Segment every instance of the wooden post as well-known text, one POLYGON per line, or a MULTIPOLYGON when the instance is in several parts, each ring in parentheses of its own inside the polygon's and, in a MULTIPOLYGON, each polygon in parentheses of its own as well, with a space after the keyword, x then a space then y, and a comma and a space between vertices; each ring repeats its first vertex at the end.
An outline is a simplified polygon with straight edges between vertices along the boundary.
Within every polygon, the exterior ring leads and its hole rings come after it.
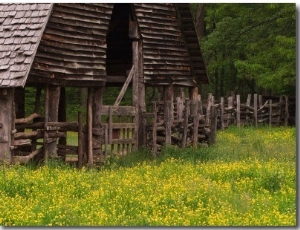
POLYGON ((285 100, 285 115, 284 126, 287 126, 288 125, 289 113, 289 101, 287 96, 284 96, 285 100))
POLYGON ((237 107, 236 112, 237 126, 238 127, 240 127, 241 123, 240 125, 240 95, 236 95, 237 106, 236 104, 237 107))
POLYGON ((197 98, 198 100, 198 110, 200 115, 203 115, 203 111, 202 98, 200 94, 199 93, 197 98))
POLYGON ((211 121, 210 126, 211 132, 210 137, 209 144, 215 144, 216 142, 217 125, 217 110, 215 105, 214 104, 211 108, 211 121))
POLYGON ((153 154, 155 158, 157 154, 157 129, 156 131, 157 123, 156 125, 157 121, 157 109, 156 102, 153 102, 152 106, 152 110, 154 115, 152 125, 152 137, 153 145, 152 150, 153 148, 153 154))
POLYGON ((184 108, 183 101, 181 97, 176 97, 177 107, 177 119, 180 123, 183 119, 183 112, 184 108))
MULTIPOLYGON (((40 113, 40 109, 41 93, 41 89, 42 91, 41 87, 37 87, 36 90, 35 105, 33 113, 41 114, 40 113)), ((36 150, 36 141, 37 143, 36 139, 33 139, 32 142, 32 149, 33 151, 36 150)), ((35 130, 37 129, 33 129, 33 131, 35 130)))
POLYGON ((139 101, 139 97, 138 99, 139 91, 139 75, 138 71, 139 65, 138 66, 139 60, 139 43, 138 41, 134 41, 132 42, 133 56, 133 65, 135 66, 134 71, 134 73, 132 81, 132 105, 135 106, 136 110, 136 114, 134 118, 134 124, 133 137, 136 141, 136 145, 134 147, 134 152, 140 145, 140 139, 144 137, 139 137, 139 128, 140 120, 139 101))
MULTIPOLYGON (((246 106, 250 107, 251 103, 251 94, 248 94, 246 104, 246 106)), ((248 114, 249 114, 249 110, 247 107, 246 112, 246 122, 248 122, 249 118, 250 118, 248 114)))
POLYGON ((87 142, 88 162, 88 166, 91 167, 93 166, 93 146, 92 133, 93 115, 93 110, 92 108, 93 104, 94 90, 91 88, 89 88, 88 91, 88 103, 87 120, 87 142))
POLYGON ((220 120, 221 124, 221 130, 224 130, 225 127, 224 122, 224 97, 221 97, 220 100, 220 118, 221 122, 220 120))
POLYGON ((108 114, 109 112, 108 117, 108 142, 111 146, 111 152, 113 152, 113 151, 114 147, 113 149, 112 139, 112 135, 113 131, 112 126, 113 121, 112 120, 112 108, 110 105, 109 109, 108 114))
POLYGON ((49 108, 49 85, 46 85, 45 90, 44 108, 45 113, 44 114, 44 120, 45 118, 44 125, 44 129, 43 146, 45 162, 47 163, 49 158, 49 152, 47 147, 48 139, 48 133, 47 131, 49 119, 49 112, 48 114, 49 108))
MULTIPOLYGON (((92 123, 92 127, 97 129, 99 130, 102 128, 101 123, 101 113, 103 98, 103 87, 99 87, 94 89, 93 106, 92 112, 93 114, 92 123)), ((98 155, 98 156, 103 153, 102 152, 101 148, 103 143, 101 141, 101 136, 97 135, 93 135, 92 140, 93 138, 93 156, 98 155)))
POLYGON ((208 96, 207 108, 206 113, 206 123, 205 121, 206 126, 209 126, 210 124, 211 111, 212 101, 212 93, 209 93, 208 96))
POLYGON ((269 102, 269 127, 273 126, 272 125, 272 99, 270 99, 269 102))
POLYGON ((263 104, 262 101, 262 95, 258 95, 258 108, 261 108, 263 104))
MULTIPOLYGON (((51 122, 57 122, 58 120, 58 112, 60 96, 60 87, 58 86, 50 86, 52 85, 48 86, 48 96, 49 94, 48 101, 48 107, 49 105, 47 112, 49 114, 48 117, 48 121, 51 122)), ((47 153, 48 151, 49 157, 53 157, 57 155, 57 138, 53 138, 49 139, 48 137, 48 144, 46 149, 47 153)))
MULTIPOLYGON (((15 106, 15 102, 16 101, 12 100, 12 104, 11 117, 12 117, 11 122, 11 136, 10 134, 11 139, 11 143, 14 143, 14 136, 13 132, 15 131, 15 125, 16 115, 15 106)), ((14 154, 15 152, 13 146, 11 149, 11 164, 12 164, 16 163, 14 161, 14 154)), ((15 88, 12 88, 12 94, 13 96, 15 92, 15 88)), ((12 147, 12 144, 11 145, 12 147)))
POLYGON ((198 142, 198 135, 199 123, 198 108, 198 104, 197 100, 198 96, 198 87, 191 87, 190 89, 189 87, 189 92, 191 103, 191 114, 193 118, 193 137, 192 142, 193 146, 196 146, 198 142))
POLYGON ((229 97, 228 98, 228 108, 233 108, 233 97, 231 96, 229 97))
POLYGON ((11 160, 11 154, 10 147, 13 145, 11 135, 12 130, 11 129, 13 120, 12 119, 12 109, 14 97, 14 93, 12 88, 0 88, 0 150, 1 148, 0 155, 0 160, 10 164, 11 160))
POLYGON ((255 126, 256 128, 258 123, 257 118, 257 94, 254 94, 254 118, 255 126))
POLYGON ((172 114, 171 105, 171 101, 165 101, 164 117, 166 133, 166 143, 164 144, 168 145, 166 146, 171 145, 171 141, 172 129, 171 131, 172 123, 172 114))
POLYGON ((172 131, 171 129, 173 121, 173 86, 171 85, 164 87, 164 119, 166 131, 166 145, 171 145, 171 137, 172 131))
POLYGON ((183 126, 182 144, 181 146, 183 149, 186 145, 187 141, 188 123, 188 119, 190 114, 190 101, 191 100, 187 99, 185 101, 185 112, 183 126))
POLYGON ((80 110, 82 118, 82 125, 83 129, 82 133, 78 134, 81 137, 77 137, 81 139, 80 143, 78 143, 78 145, 80 144, 82 145, 77 147, 82 149, 83 160, 82 158, 83 163, 87 163, 87 132, 84 133, 84 127, 86 123, 84 121, 83 116, 84 118, 84 113, 87 114, 86 110, 87 106, 87 88, 80 88, 79 92, 80 106, 80 110))
POLYGON ((79 111, 78 114, 78 168, 81 169, 83 165, 83 159, 84 143, 83 126, 83 115, 82 111, 79 111))
POLYGON ((282 110, 283 111, 282 109, 283 105, 283 96, 280 96, 279 99, 279 115, 278 122, 279 120, 279 125, 282 125, 283 124, 282 120, 284 119, 283 116, 282 110))

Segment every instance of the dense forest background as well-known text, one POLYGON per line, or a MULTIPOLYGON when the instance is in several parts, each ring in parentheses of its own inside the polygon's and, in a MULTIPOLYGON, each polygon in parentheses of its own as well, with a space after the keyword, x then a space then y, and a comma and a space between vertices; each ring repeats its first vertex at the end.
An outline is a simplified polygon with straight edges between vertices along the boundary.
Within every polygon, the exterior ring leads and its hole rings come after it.
POLYGON ((239 4, 219 3, 201 4, 193 3, 191 6, 194 17, 200 44, 207 68, 210 79, 210 85, 202 87, 203 91, 213 93, 216 97, 225 96, 229 91, 233 91, 242 95, 250 93, 255 93, 267 95, 286 95, 295 96, 296 92, 296 4, 290 3, 237 3, 239 4))
MULTIPOLYGON (((289 3, 192 3, 191 7, 202 53, 206 64, 210 81, 210 85, 199 85, 200 92, 204 99, 208 93, 212 93, 217 99, 222 96, 226 97, 233 92, 241 95, 241 98, 245 98, 249 93, 254 93, 266 95, 281 95, 296 96, 296 4, 289 3)), ((66 88, 67 112, 68 119, 77 119, 77 112, 80 106, 80 90, 77 88, 66 88)), ((26 104, 25 108, 27 116, 34 111, 35 89, 28 87, 26 89, 26 104)), ((104 104, 112 105, 116 99, 120 91, 121 87, 112 87, 106 89, 104 97, 104 104)), ((146 95, 147 100, 151 105, 151 100, 156 100, 159 89, 151 88, 146 88, 146 95)), ((131 104, 131 90, 129 87, 120 105, 131 104)))

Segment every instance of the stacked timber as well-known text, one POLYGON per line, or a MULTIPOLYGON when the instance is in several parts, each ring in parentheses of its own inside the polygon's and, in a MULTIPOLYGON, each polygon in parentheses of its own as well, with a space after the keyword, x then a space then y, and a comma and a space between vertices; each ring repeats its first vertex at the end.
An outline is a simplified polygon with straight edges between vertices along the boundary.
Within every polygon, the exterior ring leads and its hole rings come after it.
POLYGON ((203 108, 200 94, 196 100, 191 100, 178 97, 176 99, 171 106, 171 101, 161 102, 162 101, 153 102, 152 113, 149 113, 152 119, 147 126, 147 147, 153 151, 155 155, 161 150, 163 146, 167 145, 177 146, 183 148, 187 146, 208 145, 213 144, 215 141, 217 118, 217 109, 210 101, 209 110, 212 111, 209 115, 209 119, 203 112, 202 108, 203 108))
MULTIPOLYGON (((274 96, 264 96, 255 94, 253 95, 249 94, 246 100, 246 104, 241 102, 240 95, 229 96, 226 101, 222 96, 219 102, 214 102, 214 104, 217 108, 218 112, 217 128, 223 129, 231 125, 241 126, 254 125, 252 126, 264 125, 275 126, 292 124, 290 115, 295 113, 292 109, 296 107, 290 104, 288 96, 282 96, 278 97, 274 96)), ((207 117, 209 117, 209 108, 204 106, 204 110, 207 111, 207 117)))

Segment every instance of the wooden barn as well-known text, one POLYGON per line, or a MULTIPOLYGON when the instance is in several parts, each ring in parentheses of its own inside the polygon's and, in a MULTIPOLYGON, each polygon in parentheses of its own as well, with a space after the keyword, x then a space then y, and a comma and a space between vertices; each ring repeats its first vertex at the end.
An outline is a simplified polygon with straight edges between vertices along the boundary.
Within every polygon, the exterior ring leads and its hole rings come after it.
POLYGON ((173 119, 172 106, 167 103, 174 101, 174 91, 178 88, 186 88, 190 98, 197 97, 199 84, 208 84, 208 77, 194 26, 189 4, 127 3, 101 3, 97 4, 69 3, 29 3, 5 3, 0 6, 0 159, 11 162, 27 162, 33 158, 47 159, 53 157, 65 158, 69 155, 76 155, 79 167, 86 163, 91 166, 96 160, 114 149, 121 152, 134 150, 145 145, 147 141, 147 116, 154 115, 146 108, 146 87, 161 88, 161 98, 164 104, 165 121, 173 119), (82 109, 78 109, 78 121, 66 121, 66 87, 80 88, 87 91, 87 97, 82 97, 81 104, 82 109), (33 106, 34 110, 30 116, 25 117, 25 87, 33 87, 36 91, 36 98, 33 106), (106 90, 110 87, 120 87, 120 92, 113 104, 103 104, 106 90), (132 93, 132 105, 121 106, 120 102, 129 87, 132 93), (77 132, 78 136, 78 145, 67 144, 67 135, 69 131, 77 132))

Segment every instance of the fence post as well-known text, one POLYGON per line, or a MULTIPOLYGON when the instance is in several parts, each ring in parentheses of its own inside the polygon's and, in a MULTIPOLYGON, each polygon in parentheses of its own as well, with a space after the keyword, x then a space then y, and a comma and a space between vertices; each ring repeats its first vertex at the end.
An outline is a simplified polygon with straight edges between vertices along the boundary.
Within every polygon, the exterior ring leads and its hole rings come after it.
POLYGON ((262 95, 259 95, 258 98, 258 108, 261 108, 262 106, 262 95))
POLYGON ((211 108, 211 122, 210 126, 211 132, 210 137, 209 144, 214 144, 216 143, 216 139, 217 125, 217 110, 215 105, 214 104, 211 108))
POLYGON ((212 104, 212 93, 209 93, 208 96, 207 110, 206 113, 206 122, 205 122, 208 127, 210 123, 211 108, 212 104))
POLYGON ((220 118, 221 122, 220 120, 221 124, 221 128, 223 131, 225 127, 224 126, 224 97, 221 97, 220 102, 220 118))
POLYGON ((287 96, 283 96, 285 97, 285 120, 284 125, 287 126, 288 125, 289 113, 289 107, 288 102, 289 104, 288 97, 287 96))
POLYGON ((187 138, 188 124, 188 120, 190 112, 190 102, 188 98, 185 101, 185 111, 184 115, 183 130, 182 144, 182 148, 184 148, 186 146, 187 138))
MULTIPOLYGON (((251 96, 253 95, 249 94, 248 95, 246 105, 248 107, 250 107, 251 103, 251 96)), ((247 107, 246 112, 246 120, 248 123, 249 117, 249 110, 247 107)))
POLYGON ((254 115, 255 127, 257 127, 257 94, 254 94, 254 115))
POLYGON ((273 126, 272 125, 272 99, 270 99, 269 102, 269 127, 273 126))
POLYGON ((240 95, 236 95, 236 100, 237 102, 236 107, 237 105, 236 110, 236 115, 237 123, 237 127, 240 127, 240 95))
POLYGON ((196 146, 198 141, 198 136, 199 122, 198 109, 198 105, 197 101, 193 98, 191 102, 191 107, 192 105, 191 111, 193 119, 193 141, 192 139, 193 146, 196 146))
POLYGON ((172 119, 172 108, 171 103, 173 102, 169 101, 166 101, 165 104, 164 119, 165 123, 166 135, 166 139, 165 141, 166 145, 171 145, 171 137, 172 131, 171 133, 172 119))

